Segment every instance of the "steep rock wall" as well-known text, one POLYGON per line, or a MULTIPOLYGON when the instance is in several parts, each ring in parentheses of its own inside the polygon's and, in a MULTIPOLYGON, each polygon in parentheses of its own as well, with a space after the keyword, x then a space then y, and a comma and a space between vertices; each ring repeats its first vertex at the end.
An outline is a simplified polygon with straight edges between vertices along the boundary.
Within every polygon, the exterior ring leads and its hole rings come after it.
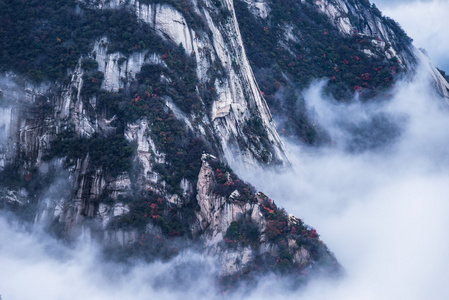
POLYGON ((397 58, 403 67, 410 69, 413 72, 417 70, 417 66, 424 65, 427 71, 433 78, 435 87, 444 98, 449 102, 449 94, 448 83, 431 64, 427 57, 419 50, 412 45, 409 39, 397 23, 390 19, 383 17, 381 12, 374 6, 369 7, 359 1, 352 2, 340 0, 316 0, 316 4, 322 12, 326 14, 334 25, 344 34, 349 35, 355 34, 375 37, 378 41, 373 41, 379 50, 383 51, 386 58, 390 59, 397 58), (410 43, 405 45, 403 41, 404 39, 410 43))
MULTIPOLYGON (((214 190, 217 186, 216 175, 210 164, 215 158, 208 155, 203 155, 203 163, 198 177, 197 190, 197 198, 199 209, 196 213, 198 224, 193 229, 195 235, 199 235, 209 254, 216 256, 220 263, 224 275, 229 275, 237 273, 245 269, 251 270, 251 265, 257 260, 263 260, 271 258, 279 259, 281 250, 291 255, 291 263, 302 268, 308 268, 313 269, 316 262, 312 257, 310 251, 315 251, 298 241, 295 231, 302 222, 292 215, 288 215, 286 222, 276 223, 285 227, 274 234, 279 237, 273 239, 273 225, 277 222, 264 213, 272 207, 278 215, 282 216, 283 212, 271 206, 271 201, 262 193, 255 194, 253 201, 241 199, 239 190, 235 189, 228 197, 217 194, 214 190), (230 229, 238 222, 248 222, 257 226, 257 230, 260 234, 255 242, 257 246, 253 244, 249 245, 242 238, 246 233, 239 233, 241 242, 230 240, 230 229), (284 236, 283 230, 290 232, 284 236), (283 239, 279 240, 282 235, 283 239)), ((326 257, 330 254, 323 248, 322 256, 326 257)), ((308 230, 303 230, 301 234, 306 237, 308 230)), ((228 172, 228 184, 232 177, 228 172)))
MULTIPOLYGON (((108 1, 96 7, 102 9, 128 9, 149 25, 165 40, 183 47, 187 55, 193 56, 196 61, 196 72, 200 84, 207 82, 214 71, 225 72, 212 83, 218 94, 205 118, 179 113, 168 97, 165 104, 193 131, 200 136, 206 136, 207 127, 211 127, 222 153, 233 151, 239 152, 244 161, 255 164, 262 163, 289 164, 284 147, 277 133, 269 111, 256 83, 244 51, 237 23, 231 2, 226 4, 231 14, 226 24, 222 24, 212 3, 197 8, 206 21, 206 28, 193 30, 179 11, 167 4, 143 4, 136 1, 108 1), (269 144, 262 144, 255 133, 248 132, 245 126, 253 117, 261 121, 262 131, 266 133, 269 144), (263 163, 261 157, 262 151, 264 155, 263 163)), ((89 139, 98 136, 114 134, 116 117, 99 108, 97 96, 88 96, 82 93, 88 77, 80 60, 70 76, 70 82, 65 85, 55 84, 38 88, 27 83, 14 88, 20 93, 14 96, 22 112, 13 116, 10 110, 5 110, 9 117, 5 117, 2 158, 2 166, 14 163, 16 157, 24 158, 20 176, 42 168, 43 158, 51 147, 51 140, 68 129, 72 129, 77 137, 89 139), (24 102, 33 109, 23 109, 24 102)), ((165 164, 164 154, 156 146, 151 137, 148 124, 151 120, 142 119, 126 125, 124 136, 129 141, 137 144, 137 164, 142 168, 135 182, 131 182, 128 174, 112 176, 103 169, 93 166, 89 152, 83 157, 71 161, 72 195, 54 205, 60 207, 56 213, 46 213, 65 224, 68 231, 80 224, 99 215, 101 199, 106 194, 115 199, 131 189, 132 183, 140 189, 153 189, 165 195, 170 202, 179 204, 193 193, 192 181, 181 180, 182 197, 167 192, 159 174, 154 169, 155 164, 165 164)), ((107 46, 111 43, 106 36, 96 40, 88 57, 95 59, 104 77, 100 88, 113 93, 128 87, 129 83, 134 81, 144 65, 158 65, 167 68, 162 58, 163 53, 155 53, 147 51, 136 51, 126 55, 119 52, 110 52, 107 46)), ((5 94, 9 101, 12 96, 5 94)), ((106 211, 103 204, 101 210, 106 211)))
MULTIPOLYGON (((182 45, 188 55, 194 56, 196 61, 196 72, 200 82, 207 82, 213 73, 221 70, 225 72, 214 81, 214 88, 217 94, 217 99, 213 102, 211 110, 208 114, 224 152, 233 151, 241 152, 242 159, 248 163, 257 164, 261 159, 260 151, 264 152, 266 162, 289 164, 285 148, 278 134, 267 105, 256 82, 246 55, 232 1, 224 3, 229 15, 225 20, 218 18, 216 5, 209 1, 204 2, 204 6, 196 8, 205 21, 206 28, 193 30, 181 13, 174 8, 166 4, 145 4, 133 0, 131 1, 107 1, 98 7, 104 9, 130 9, 143 21, 151 26, 162 36, 177 45, 182 45), (261 141, 256 141, 257 147, 252 146, 253 142, 243 133, 243 129, 250 119, 257 117, 261 121, 263 129, 266 133, 270 149, 266 149, 267 145, 260 147, 261 141), (244 141, 239 146, 237 141, 244 141)), ((131 57, 126 60, 124 71, 120 71, 117 62, 120 58, 120 54, 105 55, 105 48, 96 50, 101 71, 112 74, 113 80, 106 74, 103 86, 107 89, 114 90, 122 86, 120 74, 126 73, 131 79, 135 73, 139 71, 143 61, 141 53, 137 58, 131 57), (137 61, 141 62, 130 65, 129 61, 137 61), (116 69, 110 72, 108 68, 116 69), (111 80, 115 84, 108 84, 111 80)), ((157 59, 153 59, 150 63, 158 63, 157 59)))

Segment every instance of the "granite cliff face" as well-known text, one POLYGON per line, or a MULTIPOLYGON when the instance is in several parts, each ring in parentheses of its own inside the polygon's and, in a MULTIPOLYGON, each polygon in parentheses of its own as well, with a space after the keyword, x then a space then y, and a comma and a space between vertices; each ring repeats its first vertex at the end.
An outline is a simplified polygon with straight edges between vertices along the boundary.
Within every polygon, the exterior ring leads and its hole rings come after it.
MULTIPOLYGON (((228 13, 226 20, 217 20, 217 10, 213 2, 204 2, 202 8, 194 4, 193 9, 203 21, 205 28, 197 29, 191 28, 183 15, 172 6, 165 4, 147 4, 136 1, 106 1, 98 5, 98 9, 126 9, 136 14, 138 18, 150 26, 157 33, 176 45, 182 45, 186 55, 190 55, 196 63, 196 74, 199 85, 209 83, 217 95, 210 108, 210 112, 204 126, 211 126, 214 130, 214 135, 218 137, 223 152, 227 151, 231 144, 239 140, 240 145, 234 148, 238 151, 244 151, 243 159, 249 163, 256 163, 262 159, 261 154, 264 150, 265 146, 260 149, 259 142, 252 144, 243 132, 245 125, 249 120, 257 118, 266 134, 272 149, 267 149, 264 160, 288 165, 284 147, 277 133, 268 107, 261 95, 246 56, 234 11, 232 0, 223 4, 228 13), (211 80, 210 76, 218 67, 224 73, 219 79, 211 80), (241 148, 242 144, 246 144, 247 151, 241 148)), ((121 78, 128 76, 132 80, 140 70, 143 64, 164 64, 156 53, 135 53, 130 57, 125 58, 118 53, 108 53, 107 40, 102 40, 94 46, 95 58, 99 64, 99 70, 103 72, 105 77, 102 87, 108 90, 115 91, 126 86, 121 78), (121 58, 125 60, 120 66, 118 62, 121 58)))
POLYGON ((422 53, 412 45, 412 41, 395 21, 385 16, 373 5, 366 1, 302 1, 279 0, 260 3, 256 1, 235 1, 235 7, 248 57, 256 78, 275 119, 281 135, 291 138, 297 138, 313 146, 331 142, 323 131, 307 113, 303 91, 318 80, 324 80, 324 92, 339 102, 347 102, 357 98, 365 102, 389 96, 397 79, 403 79, 415 73, 421 65, 426 66, 428 72, 433 76, 436 89, 447 98, 447 82, 422 53))
MULTIPOLYGON (((415 72, 417 65, 424 64, 428 71, 433 76, 435 86, 440 93, 448 100, 449 87, 447 82, 437 69, 432 65, 422 52, 411 44, 411 39, 405 36, 398 25, 392 20, 382 16, 382 13, 373 5, 369 6, 368 1, 315 1, 321 11, 326 14, 333 25, 337 27, 342 34, 348 35, 357 34, 376 38, 372 42, 379 51, 378 55, 391 59, 397 58, 400 65, 415 72)), ((365 48, 363 51, 369 56, 374 56, 375 54, 365 48)))
MULTIPOLYGON (((210 14, 214 12, 214 7, 206 4, 201 10, 205 21, 204 28, 190 28, 182 14, 171 5, 163 4, 146 4, 133 1, 107 1, 103 3, 86 3, 86 9, 128 11, 147 24, 161 43, 178 45, 183 53, 178 54, 193 62, 196 82, 191 97, 195 97, 201 111, 195 112, 180 108, 170 95, 161 95, 164 110, 169 111, 180 123, 183 129, 198 137, 204 137, 218 153, 237 151, 245 162, 256 164, 261 163, 288 165, 284 147, 277 133, 268 108, 260 93, 244 52, 235 17, 230 15, 225 23, 214 21, 210 14), (205 89, 205 85, 214 96, 206 108, 199 89, 205 89), (248 122, 257 122, 257 130, 250 129, 248 122), (211 78, 211 73, 221 73, 211 78)), ((76 137, 90 139, 95 136, 110 136, 117 133, 117 123, 125 127, 122 133, 126 141, 136 146, 136 157, 143 168, 138 180, 141 189, 154 188, 165 194, 164 183, 160 183, 160 174, 153 170, 154 164, 168 164, 163 153, 153 140, 150 120, 142 115, 130 122, 117 119, 117 115, 108 113, 99 103, 98 94, 85 94, 87 82, 113 94, 125 90, 129 91, 130 82, 134 82, 143 65, 156 66, 169 72, 165 53, 155 53, 145 49, 125 54, 108 49, 112 42, 105 36, 92 41, 92 48, 78 63, 69 76, 70 82, 66 85, 61 85, 57 82, 46 87, 37 87, 25 82, 20 86, 13 85, 16 76, 9 73, 5 79, 4 98, 10 103, 15 103, 20 107, 30 103, 35 111, 27 110, 15 126, 10 130, 11 119, 6 125, 4 138, 11 141, 7 147, 14 143, 20 145, 18 151, 5 151, 2 165, 13 164, 19 156, 25 155, 27 164, 21 175, 39 169, 53 138, 70 127, 76 137), (82 59, 96 65, 90 70, 82 67, 82 59), (16 94, 9 94, 7 90, 20 91, 16 94), (19 131, 19 141, 12 141, 19 131), (102 79, 95 78, 95 74, 101 74, 102 79), (44 103, 48 110, 43 110, 44 103)), ((115 198, 124 190, 131 189, 131 181, 128 174, 124 173, 111 177, 101 168, 92 168, 90 153, 86 153, 72 162, 74 197, 69 200, 71 209, 64 212, 62 218, 69 225, 82 223, 83 217, 94 218, 98 213, 99 206, 95 202, 106 191, 115 198)), ((180 203, 192 195, 192 183, 184 179, 178 185, 186 192, 167 195, 168 201, 180 203)), ((168 76, 161 73, 159 79, 162 85, 177 84, 168 76)), ((13 109, 9 108, 4 113, 11 113, 13 109)))
POLYGON ((410 40, 395 22, 386 18, 366 1, 247 1, 166 1, 104 0, 99 1, 51 1, 45 5, 37 1, 1 5, 5 26, 1 67, 0 96, 2 101, 0 128, 1 207, 15 210, 26 219, 44 225, 56 235, 66 238, 88 237, 100 240, 110 252, 145 253, 152 259, 174 255, 171 248, 180 241, 199 241, 203 250, 220 258, 221 275, 236 278, 235 274, 276 266, 278 270, 298 273, 322 269, 330 273, 338 272, 339 265, 314 230, 276 206, 269 198, 242 181, 222 161, 233 154, 246 164, 285 168, 289 166, 289 159, 272 117, 269 104, 277 117, 289 119, 290 128, 281 123, 283 134, 290 134, 313 144, 319 134, 298 104, 297 92, 313 79, 329 78, 329 92, 341 101, 349 100, 357 93, 368 100, 381 92, 388 92, 398 74, 412 74, 419 62, 424 62, 433 77, 437 89, 448 99, 449 84, 412 44, 410 40), (22 34, 22 44, 17 44, 15 34, 22 34), (72 18, 72 24, 60 23, 68 17, 72 18), (160 238, 157 247, 148 241, 160 238))
POLYGON ((317 272, 321 268, 330 274, 338 274, 340 267, 338 263, 326 247, 320 240, 316 230, 306 225, 299 219, 292 215, 288 215, 283 209, 278 208, 274 202, 261 192, 254 193, 248 185, 242 184, 239 178, 228 168, 209 155, 204 155, 197 185, 197 199, 199 208, 196 212, 197 222, 194 227, 194 235, 199 235, 205 246, 206 251, 218 258, 224 274, 231 278, 256 270, 264 270, 268 264, 283 270, 298 272, 317 272))

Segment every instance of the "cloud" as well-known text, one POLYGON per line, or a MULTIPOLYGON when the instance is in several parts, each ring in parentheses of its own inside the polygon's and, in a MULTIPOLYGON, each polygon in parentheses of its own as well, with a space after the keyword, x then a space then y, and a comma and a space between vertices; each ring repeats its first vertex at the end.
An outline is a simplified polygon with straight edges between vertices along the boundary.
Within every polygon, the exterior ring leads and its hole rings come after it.
POLYGON ((212 299, 215 295, 214 276, 214 262, 203 255, 193 252, 184 252, 168 263, 159 261, 150 264, 138 261, 128 265, 104 261, 98 247, 95 243, 79 243, 70 247, 57 240, 52 239, 44 233, 24 227, 13 218, 2 214, 0 218, 0 294, 3 300, 52 299, 62 300, 93 299, 150 299, 154 297, 160 299, 202 299, 203 296, 212 299))
POLYGON ((446 14, 449 12, 449 2, 445 0, 411 1, 391 1, 377 0, 373 1, 381 10, 383 14, 391 17, 401 25, 410 37, 414 39, 415 46, 426 49, 435 65, 449 73, 449 36, 448 32, 449 24, 449 19, 446 14))
MULTIPOLYGON (((294 145, 288 145, 294 159, 294 169, 288 174, 257 173, 239 170, 240 174, 292 213, 317 229, 322 239, 334 253, 346 270, 347 276, 338 281, 314 280, 301 292, 301 299, 449 299, 449 286, 444 282, 449 276, 449 262, 447 255, 449 248, 449 237, 446 232, 449 225, 447 196, 449 192, 449 111, 443 100, 432 91, 428 76, 423 70, 411 81, 398 83, 395 95, 389 102, 362 104, 355 100, 350 104, 335 102, 322 96, 320 83, 315 85, 305 92, 306 101, 313 110, 319 124, 329 132, 334 145, 319 148, 294 145), (387 133, 390 126, 399 130, 396 136, 379 146, 365 147, 361 152, 347 146, 358 141, 354 136, 354 131, 348 130, 348 124, 358 127, 379 114, 387 115, 389 123, 381 132, 387 133)), ((264 283, 253 295, 255 299, 264 298, 264 283)), ((285 292, 278 291, 279 299, 285 296, 285 292)), ((296 295, 289 291, 287 296, 296 295)))
MULTIPOLYGON (((261 278, 256 289, 227 296, 232 299, 283 299, 290 297, 311 300, 383 299, 388 300, 449 299, 449 287, 446 282, 449 277, 449 236, 446 231, 449 225, 447 196, 449 192, 449 110, 442 100, 434 92, 424 70, 411 80, 397 83, 394 97, 388 101, 373 100, 368 104, 362 104, 356 99, 350 103, 340 103, 323 96, 321 81, 315 84, 303 93, 310 112, 333 140, 333 145, 318 148, 289 144, 295 167, 290 172, 273 174, 265 170, 237 170, 243 177, 275 200, 278 204, 316 228, 346 270, 346 276, 338 280, 316 278, 301 290, 290 290, 282 280, 270 276, 261 278), (377 140, 383 136, 388 137, 379 144, 377 140)), ((129 265, 105 261, 95 244, 82 242, 72 245, 65 245, 35 228, 30 230, 3 213, 0 217, 0 293, 3 300, 52 299, 146 299, 154 297, 160 299, 224 299, 216 294, 214 259, 192 251, 183 252, 172 261, 148 263, 137 261, 129 265)), ((50 189, 49 197, 59 198, 50 189)))

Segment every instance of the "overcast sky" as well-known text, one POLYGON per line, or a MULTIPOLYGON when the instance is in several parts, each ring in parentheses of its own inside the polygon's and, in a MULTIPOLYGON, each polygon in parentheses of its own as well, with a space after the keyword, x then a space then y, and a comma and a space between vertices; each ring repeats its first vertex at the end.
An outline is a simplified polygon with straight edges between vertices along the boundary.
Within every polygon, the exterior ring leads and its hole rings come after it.
POLYGON ((434 65, 439 68, 444 70, 449 74, 449 34, 447 30, 449 27, 449 0, 371 0, 371 2, 376 4, 383 14, 392 18, 397 21, 414 41, 416 47, 426 49, 431 58, 434 65))

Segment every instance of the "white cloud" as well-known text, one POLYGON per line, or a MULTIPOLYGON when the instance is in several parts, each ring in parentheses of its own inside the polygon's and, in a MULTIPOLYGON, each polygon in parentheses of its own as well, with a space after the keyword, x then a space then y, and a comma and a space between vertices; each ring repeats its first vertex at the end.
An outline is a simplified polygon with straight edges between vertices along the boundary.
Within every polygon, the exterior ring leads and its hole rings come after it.
MULTIPOLYGON (((320 149, 289 145, 295 160, 295 169, 289 174, 247 173, 243 176, 268 194, 279 204, 317 229, 323 239, 334 253, 346 270, 347 276, 340 281, 326 282, 321 279, 314 281, 302 292, 302 299, 382 299, 386 300, 395 299, 449 299, 449 287, 445 282, 449 275, 449 262, 447 255, 449 248, 449 237, 447 233, 449 204, 447 197, 449 190, 449 112, 442 99, 435 95, 424 72, 410 82, 398 83, 396 96, 388 103, 362 105, 356 101, 351 104, 337 104, 321 97, 319 91, 320 85, 313 86, 305 95, 307 103, 314 108, 318 121, 332 136, 334 145, 320 149), (354 151, 348 144, 358 140, 353 138, 354 133, 348 124, 358 127, 382 112, 395 123, 399 123, 400 135, 377 147, 354 151)), ((265 298, 263 292, 255 291, 254 298, 265 298)), ((383 130, 388 134, 388 124, 383 130)))
POLYGON ((377 0, 373 1, 381 10, 383 14, 391 17, 401 25, 410 37, 414 39, 415 46, 426 49, 430 56, 435 66, 449 73, 449 19, 447 15, 449 11, 449 1, 443 0, 415 1, 385 1, 377 0))
MULTIPOLYGON (((228 298, 269 299, 301 298, 307 300, 324 300, 373 299, 394 300, 449 299, 449 287, 446 281, 449 276, 449 237, 446 232, 449 225, 447 196, 449 191, 449 111, 442 101, 433 91, 425 74, 420 74, 413 81, 397 83, 397 92, 391 101, 368 105, 359 103, 337 103, 322 97, 322 85, 318 83, 305 92, 306 103, 315 111, 316 119, 330 134, 334 142, 332 146, 319 148, 290 145, 294 160, 293 171, 283 174, 272 174, 266 171, 248 172, 243 176, 276 200, 278 204, 316 228, 346 270, 346 276, 338 280, 316 278, 300 290, 291 291, 275 277, 261 278, 256 289, 250 292, 233 294, 228 298), (379 130, 386 134, 398 122, 401 134, 377 146, 371 143, 361 143, 361 148, 348 146, 361 141, 352 137, 373 128, 370 120, 382 114, 391 119, 379 130)), ((52 299, 155 299, 224 299, 215 293, 213 261, 197 253, 186 252, 169 262, 142 263, 137 262, 129 266, 104 261, 93 244, 80 244, 67 247, 39 232, 26 230, 0 215, 0 290, 3 300, 52 299)), ((374 138, 368 134, 362 135, 362 140, 374 138)))
MULTIPOLYGON (((334 142, 333 146, 318 148, 290 145, 294 160, 294 170, 285 174, 271 174, 266 171, 247 173, 243 176, 272 197, 278 204, 316 228, 346 270, 346 276, 338 280, 314 279, 302 290, 290 291, 275 277, 261 278, 258 288, 247 294, 233 294, 229 298, 270 299, 300 298, 308 300, 333 299, 396 300, 449 299, 449 287, 446 282, 449 277, 449 236, 446 231, 449 226, 447 194, 449 196, 449 111, 432 90, 426 75, 420 74, 413 81, 397 83, 397 93, 390 102, 366 105, 355 101, 351 104, 334 102, 321 96, 321 84, 314 85, 304 94, 308 105, 314 108, 317 120, 330 134, 334 142), (391 128, 400 128, 400 134, 379 145, 359 142, 373 137, 369 133, 373 124, 370 120, 379 115, 386 115, 390 121, 378 130, 386 135, 391 128), (354 139, 353 135, 360 135, 362 139, 354 139), (348 147, 357 142, 358 147, 348 147)), ((215 294, 213 261, 196 253, 186 252, 169 262, 141 263, 128 266, 103 261, 95 245, 81 244, 68 248, 38 232, 30 232, 0 216, 0 293, 3 300, 52 299, 146 299, 154 297, 160 299, 223 299, 222 295, 215 294)))
POLYGON ((119 264, 104 261, 99 252, 95 243, 79 243, 68 247, 61 242, 53 239, 41 232, 31 231, 22 227, 4 215, 0 215, 0 298, 4 300, 28 300, 41 299, 52 300, 105 299, 111 300, 120 299, 201 299, 202 296, 211 299, 215 296, 215 287, 213 283, 214 263, 204 256, 197 253, 189 252, 182 253, 173 260, 165 263, 158 261, 150 264, 138 261, 131 265, 119 264))

